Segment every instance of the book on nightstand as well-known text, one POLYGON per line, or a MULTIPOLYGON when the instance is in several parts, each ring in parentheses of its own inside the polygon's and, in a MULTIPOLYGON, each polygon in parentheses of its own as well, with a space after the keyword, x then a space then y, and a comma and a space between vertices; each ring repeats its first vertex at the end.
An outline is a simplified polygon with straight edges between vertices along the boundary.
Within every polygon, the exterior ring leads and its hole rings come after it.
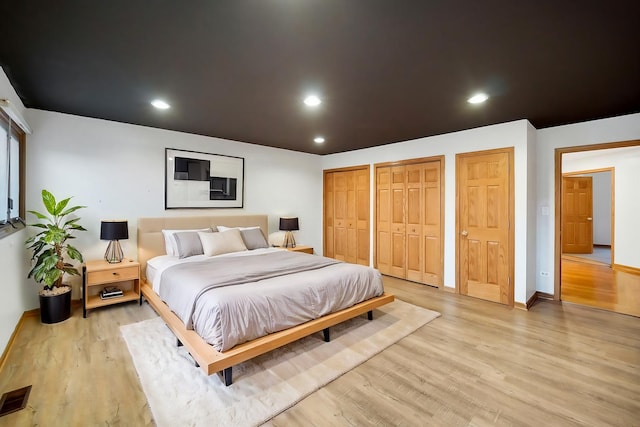
POLYGON ((118 297, 123 296, 123 291, 120 289, 114 286, 104 287, 100 292, 100 298, 102 299, 106 299, 118 297))

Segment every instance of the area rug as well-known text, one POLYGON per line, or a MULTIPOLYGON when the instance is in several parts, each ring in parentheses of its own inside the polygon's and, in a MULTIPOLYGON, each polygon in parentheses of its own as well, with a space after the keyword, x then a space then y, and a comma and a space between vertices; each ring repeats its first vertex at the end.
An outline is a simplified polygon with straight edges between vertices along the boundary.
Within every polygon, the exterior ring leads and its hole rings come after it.
POLYGON ((369 321, 363 315, 331 328, 331 342, 324 342, 320 332, 233 367, 233 384, 226 388, 217 375, 207 376, 193 364, 193 360, 183 347, 177 347, 175 338, 160 317, 120 327, 130 352, 157 426, 253 426, 262 424, 295 404, 313 392, 369 359, 441 314, 397 300, 374 311, 374 321, 369 321))

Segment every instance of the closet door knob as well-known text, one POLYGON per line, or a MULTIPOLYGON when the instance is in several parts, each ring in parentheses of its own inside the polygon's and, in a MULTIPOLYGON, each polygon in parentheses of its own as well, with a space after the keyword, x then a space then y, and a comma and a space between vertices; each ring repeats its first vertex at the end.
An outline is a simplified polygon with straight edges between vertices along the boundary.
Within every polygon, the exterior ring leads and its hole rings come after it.
POLYGON ((461 230, 461 235, 465 237, 469 235, 468 234, 467 230, 463 230, 462 232, 461 230))

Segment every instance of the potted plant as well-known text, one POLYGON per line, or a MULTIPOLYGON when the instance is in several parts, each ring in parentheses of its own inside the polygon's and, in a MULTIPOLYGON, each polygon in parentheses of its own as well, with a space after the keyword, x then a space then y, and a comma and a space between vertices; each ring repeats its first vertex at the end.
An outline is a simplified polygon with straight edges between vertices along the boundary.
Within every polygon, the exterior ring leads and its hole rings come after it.
POLYGON ((41 317, 42 323, 56 323, 68 319, 71 314, 71 287, 63 284, 63 275, 79 275, 78 270, 66 260, 66 256, 83 263, 82 254, 66 241, 76 238, 70 233, 77 231, 87 231, 78 222, 80 218, 69 219, 70 214, 86 206, 77 206, 67 207, 71 198, 67 198, 58 202, 50 192, 42 189, 42 201, 48 214, 30 210, 28 212, 36 216, 41 222, 28 225, 42 229, 38 234, 29 238, 26 242, 27 247, 32 251, 32 259, 33 267, 28 274, 29 278, 33 277, 38 283, 43 283, 44 287, 39 293, 41 317))

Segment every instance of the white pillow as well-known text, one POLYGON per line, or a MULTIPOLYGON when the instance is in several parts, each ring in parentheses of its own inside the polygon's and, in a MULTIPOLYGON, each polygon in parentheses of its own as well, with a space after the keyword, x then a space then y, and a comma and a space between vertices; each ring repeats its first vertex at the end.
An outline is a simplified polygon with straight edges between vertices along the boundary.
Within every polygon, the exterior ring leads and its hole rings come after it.
POLYGON ((165 242, 165 250, 167 255, 174 256, 178 256, 178 251, 177 244, 175 239, 174 234, 180 232, 212 232, 211 228, 206 228, 202 229, 193 229, 171 230, 162 230, 165 242))
POLYGON ((253 229, 257 229, 261 228, 259 226, 243 227, 229 227, 218 225, 216 229, 220 232, 226 231, 231 229, 248 230, 253 229))
POLYGON ((247 249, 242 239, 240 230, 236 229, 231 229, 223 232, 213 233, 198 232, 198 234, 202 243, 203 251, 205 256, 211 256, 234 252, 246 251, 247 249))

